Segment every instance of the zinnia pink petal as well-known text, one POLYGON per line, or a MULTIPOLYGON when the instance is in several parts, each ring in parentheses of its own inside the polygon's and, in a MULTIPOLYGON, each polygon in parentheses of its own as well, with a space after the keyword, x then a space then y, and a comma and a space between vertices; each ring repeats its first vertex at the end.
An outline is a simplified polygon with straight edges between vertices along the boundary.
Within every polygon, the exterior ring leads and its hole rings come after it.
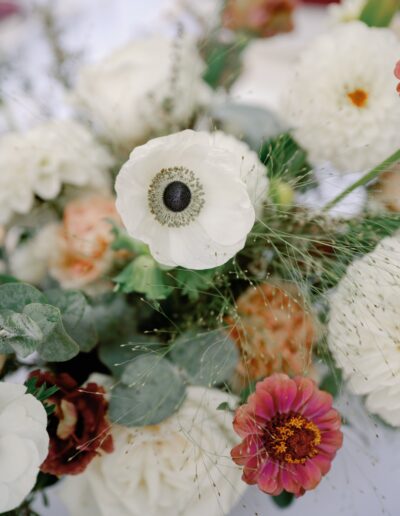
POLYGON ((257 483, 261 490, 274 496, 279 494, 284 490, 300 497, 307 490, 315 488, 330 468, 331 462, 342 444, 343 436, 339 429, 341 421, 340 415, 332 406, 332 397, 327 393, 320 391, 314 382, 308 379, 299 377, 292 380, 284 374, 275 374, 256 384, 256 391, 250 397, 248 403, 239 408, 235 416, 234 427, 236 431, 244 440, 232 450, 231 454, 234 461, 243 467, 243 481, 252 484, 257 483))

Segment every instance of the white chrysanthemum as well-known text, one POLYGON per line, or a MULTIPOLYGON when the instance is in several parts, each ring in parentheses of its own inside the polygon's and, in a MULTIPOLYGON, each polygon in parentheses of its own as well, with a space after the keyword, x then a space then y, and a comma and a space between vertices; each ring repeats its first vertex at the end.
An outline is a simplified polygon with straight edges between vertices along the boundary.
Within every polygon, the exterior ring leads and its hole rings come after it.
POLYGON ((266 170, 257 157, 244 143, 222 133, 186 131, 152 140, 145 145, 136 148, 122 168, 116 180, 117 208, 130 236, 149 245, 152 255, 159 263, 170 266, 181 266, 194 269, 209 269, 225 263, 244 247, 247 236, 255 221, 255 212, 259 211, 266 194, 267 185, 266 170))
POLYGON ((25 214, 29 212, 33 205, 35 195, 45 200, 53 199, 59 194, 63 184, 78 186, 89 186, 101 189, 109 188, 110 179, 108 173, 108 169, 113 163, 113 159, 106 149, 97 143, 89 131, 79 123, 71 121, 54 120, 41 125, 25 133, 10 133, 3 136, 0 140, 0 223, 7 223, 14 214, 25 214))
POLYGON ((232 416, 228 412, 215 410, 223 402, 235 402, 232 397, 220 391, 198 387, 190 387, 187 392, 187 398, 177 413, 158 425, 138 428, 129 428, 115 425, 112 430, 115 452, 95 458, 82 475, 66 479, 62 487, 62 497, 70 511, 71 516, 212 516, 227 514, 246 488, 239 471, 230 459, 230 450, 237 442, 232 427, 232 416))
POLYGON ((377 414, 392 425, 400 426, 400 302, 400 235, 383 239, 374 251, 351 264, 332 297, 329 327, 329 347, 355 393, 367 396, 367 407, 373 413, 377 414))
POLYGON ((0 382, 0 513, 13 510, 19 506, 30 492, 34 486, 40 465, 47 456, 49 439, 46 429, 47 425, 47 415, 43 405, 30 394, 25 394, 27 388, 22 385, 0 382))
POLYGON ((389 29, 370 28, 360 22, 353 22, 337 27, 329 33, 316 39, 314 43, 302 56, 297 66, 285 100, 285 113, 297 139, 308 151, 313 162, 330 161, 342 172, 363 170, 377 165, 400 147, 400 133, 399 128, 400 106, 393 69, 400 53, 400 43, 389 29))
POLYGON ((208 98, 209 88, 202 79, 204 65, 194 45, 185 38, 174 41, 159 37, 152 37, 131 43, 116 51, 103 61, 82 69, 75 90, 75 101, 85 108, 91 118, 98 124, 99 128, 112 142, 130 152, 134 145, 145 142, 149 137, 165 132, 170 132, 186 126, 190 121, 196 109, 208 98))

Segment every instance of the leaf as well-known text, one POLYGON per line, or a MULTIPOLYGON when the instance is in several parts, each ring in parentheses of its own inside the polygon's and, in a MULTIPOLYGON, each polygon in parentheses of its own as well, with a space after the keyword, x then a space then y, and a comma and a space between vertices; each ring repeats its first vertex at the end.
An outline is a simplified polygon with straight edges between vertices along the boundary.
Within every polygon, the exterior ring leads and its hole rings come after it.
POLYGON ((209 387, 221 384, 231 378, 239 359, 237 348, 232 340, 222 331, 216 330, 211 332, 202 334, 187 333, 183 335, 174 342, 171 351, 171 360, 185 371, 189 382, 195 385, 201 385, 209 387))
POLYGON ((37 351, 43 360, 52 362, 67 361, 77 355, 79 351, 79 346, 66 332, 62 322, 61 312, 58 308, 47 304, 33 303, 28 305, 24 309, 24 313, 36 322, 41 329, 44 338, 37 348, 37 351))
POLYGON ((208 39, 203 46, 207 68, 203 77, 205 81, 214 89, 221 87, 229 88, 240 74, 241 64, 241 55, 249 40, 244 37, 232 43, 226 43, 218 41, 214 39, 208 39))
POLYGON ((14 352, 24 357, 28 356, 35 351, 37 347, 43 339, 43 334, 38 324, 27 315, 12 311, 13 310, 0 310, 0 352, 6 354, 14 352))
POLYGON ((136 315, 134 307, 128 304, 124 296, 120 294, 108 293, 91 300, 91 305, 93 312, 93 318, 101 344, 104 345, 123 344, 130 341, 132 337, 137 333, 136 326, 136 315))
POLYGON ((367 0, 367 1, 360 15, 360 20, 369 26, 374 27, 388 27, 397 11, 400 9, 400 0, 367 0))
POLYGON ((96 345, 98 340, 97 333, 93 318, 94 318, 93 310, 86 298, 80 291, 72 290, 64 291, 60 289, 56 289, 45 292, 50 303, 60 309, 64 326, 68 334, 79 344, 81 351, 88 352, 92 350, 96 345))
POLYGON ((285 131, 286 128, 273 112, 266 109, 249 105, 229 102, 223 104, 217 104, 212 111, 212 118, 217 127, 230 133, 235 135, 239 138, 245 140, 254 151, 259 152, 262 145, 265 141, 275 138, 280 134, 285 131))
POLYGON ((196 301, 199 297, 201 293, 206 291, 211 288, 214 284, 213 280, 218 269, 204 270, 192 270, 180 268, 176 270, 175 276, 178 288, 180 288, 182 295, 187 295, 191 301, 196 301))
POLYGON ((281 508, 285 508, 291 505, 294 500, 294 495, 291 493, 284 491, 279 495, 275 496, 272 497, 273 502, 279 507, 281 508))
POLYGON ((0 286, 0 309, 8 309, 21 313, 26 305, 32 303, 45 303, 47 298, 38 290, 30 285, 23 283, 6 283, 0 286))
POLYGON ((152 355, 144 355, 138 357, 126 367, 121 379, 122 383, 117 385, 111 392, 111 397, 109 411, 109 418, 115 423, 130 426, 141 426, 158 424, 178 410, 185 397, 185 387, 181 377, 175 369, 166 359, 152 355))
POLYGON ((154 338, 141 335, 133 335, 131 338, 129 343, 119 344, 101 344, 99 350, 99 358, 111 371, 114 377, 119 378, 121 377, 126 367, 137 357, 145 353, 157 352, 164 346, 154 338))
POLYGON ((169 278, 163 270, 161 270, 156 261, 150 255, 141 255, 133 260, 114 280, 122 291, 126 293, 135 292, 145 294, 148 299, 155 300, 165 299, 172 291, 169 278))

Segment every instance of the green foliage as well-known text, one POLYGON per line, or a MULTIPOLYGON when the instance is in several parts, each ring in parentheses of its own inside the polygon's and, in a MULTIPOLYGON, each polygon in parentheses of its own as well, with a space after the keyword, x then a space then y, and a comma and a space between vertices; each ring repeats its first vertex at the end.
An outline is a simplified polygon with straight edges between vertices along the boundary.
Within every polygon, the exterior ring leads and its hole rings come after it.
POLYGON ((156 353, 161 351, 164 346, 154 338, 141 335, 131 335, 128 343, 102 343, 99 348, 99 357, 103 364, 109 368, 115 378, 121 378, 125 368, 138 356, 148 353, 156 353))
POLYGON ((369 26, 374 27, 388 27, 397 11, 400 11, 400 0, 367 0, 367 1, 360 15, 360 20, 369 26))
POLYGON ((92 350, 97 345, 98 337, 94 321, 94 312, 86 298, 80 291, 70 290, 67 291, 59 289, 55 289, 46 292, 46 296, 52 305, 59 308, 62 316, 62 321, 66 331, 79 345, 81 351, 88 352, 92 350))
POLYGON ((294 495, 291 493, 284 491, 280 494, 280 495, 271 497, 273 501, 278 507, 283 508, 285 508, 291 505, 294 500, 294 495))
POLYGON ((79 333, 79 339, 83 342, 93 344, 90 340, 88 330, 85 334, 83 331, 89 327, 85 314, 86 306, 83 302, 84 298, 80 293, 53 292, 47 297, 37 289, 24 283, 6 283, 0 286, 0 352, 6 354, 17 353, 24 358, 36 350, 42 359, 55 362, 68 360, 78 354, 80 348, 73 336, 79 333), (52 306, 51 302, 60 306, 65 315, 64 320, 59 306, 52 306), (78 318, 78 313, 81 308, 83 312, 78 318), (71 331, 71 336, 67 330, 71 331))
POLYGON ((189 383, 196 385, 200 385, 211 387, 221 384, 231 378, 238 361, 238 352, 235 343, 229 338, 228 334, 218 330, 200 334, 196 334, 192 332, 182 335, 173 343, 170 354, 171 360, 183 370, 189 383))
POLYGON ((171 291, 170 281, 164 270, 162 270, 155 260, 149 255, 142 255, 137 257, 129 264, 122 271, 114 280, 117 283, 118 289, 125 293, 137 292, 145 295, 148 299, 155 300, 161 300, 167 298, 171 291))
POLYGON ((241 66, 241 54, 246 47, 249 40, 244 37, 239 37, 234 43, 226 43, 218 41, 214 39, 209 39, 204 43, 202 48, 205 61, 207 67, 203 77, 205 81, 214 89, 221 87, 229 88, 240 74, 241 66))
POLYGON ((55 405, 51 404, 45 404, 44 401, 48 399, 54 395, 59 389, 57 386, 52 386, 48 388, 45 382, 39 388, 37 385, 37 377, 32 377, 25 381, 25 385, 27 388, 27 393, 32 395, 38 399, 42 403, 43 403, 46 410, 48 416, 54 413, 55 405))
POLYGON ((288 133, 284 133, 276 137, 265 142, 262 146, 260 152, 260 159, 267 166, 269 179, 276 179, 287 182, 297 189, 304 190, 314 185, 312 170, 308 162, 306 153, 288 133))
POLYGON ((121 382, 112 389, 109 411, 110 421, 128 426, 140 426, 151 425, 159 423, 177 411, 185 398, 185 386, 179 373, 166 359, 159 356, 146 354, 139 356, 127 365, 121 377, 121 382))
POLYGON ((177 287, 181 293, 179 294, 187 295, 192 302, 198 300, 202 292, 209 290, 213 283, 216 274, 222 270, 221 268, 206 270, 191 270, 180 268, 173 272, 175 272, 174 276, 177 287))

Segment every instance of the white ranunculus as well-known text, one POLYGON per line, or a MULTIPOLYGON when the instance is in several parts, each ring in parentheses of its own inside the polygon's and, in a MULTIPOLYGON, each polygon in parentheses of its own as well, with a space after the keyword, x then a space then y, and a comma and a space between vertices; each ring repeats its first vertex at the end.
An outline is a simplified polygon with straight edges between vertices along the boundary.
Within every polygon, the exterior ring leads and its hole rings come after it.
POLYGON ((225 263, 244 247, 247 236, 255 221, 255 212, 259 211, 266 194, 267 185, 266 170, 257 157, 245 144, 232 137, 219 133, 198 132, 187 130, 182 132, 154 139, 133 151, 116 179, 117 208, 124 224, 132 237, 149 245, 152 255, 159 263, 169 266, 181 266, 192 269, 209 269, 225 263))
POLYGON ((187 126, 197 108, 208 100, 209 88, 202 79, 204 65, 194 45, 185 38, 174 41, 159 37, 152 37, 131 43, 116 51, 99 63, 88 66, 82 69, 77 82, 74 96, 75 102, 82 106, 106 137, 116 145, 129 152, 135 145, 145 142, 149 137, 166 132, 171 132, 187 126))
POLYGON ((232 427, 232 414, 216 409, 223 402, 235 403, 233 397, 216 390, 199 387, 189 387, 185 402, 177 413, 158 425, 138 428, 129 428, 115 425, 112 432, 114 441, 115 452, 96 457, 82 475, 67 478, 62 487, 62 497, 73 516, 198 516, 218 516, 229 513, 247 486, 241 480, 241 474, 230 458, 230 450, 237 442, 232 427))
POLYGON ((400 313, 400 269, 399 265, 400 247, 400 234, 382 240, 374 251, 352 263, 331 298, 328 340, 329 347, 354 392, 360 395, 365 395, 367 407, 371 412, 377 414, 391 425, 400 426, 400 353, 399 349, 400 335, 399 317, 400 313))
POLYGON ((23 385, 0 382, 0 513, 12 510, 18 507, 33 488, 39 471, 39 467, 46 457, 48 452, 49 437, 46 430, 47 424, 47 415, 43 405, 30 394, 25 394, 27 388, 23 385))
POLYGON ((33 205, 35 195, 45 200, 53 199, 59 194, 63 184, 81 187, 88 186, 102 190, 109 189, 110 179, 107 171, 114 162, 107 150, 100 145, 86 128, 77 122, 65 120, 52 120, 24 133, 10 133, 3 136, 0 140, 0 223, 7 223, 14 214, 25 214, 29 212, 33 205))
POLYGON ((400 117, 400 103, 396 89, 397 81, 394 75, 394 67, 400 55, 400 43, 391 29, 368 27, 360 22, 351 22, 336 27, 316 39, 310 47, 303 53, 296 66, 283 103, 287 122, 293 129, 294 135, 301 145, 308 151, 310 159, 313 163, 330 162, 342 173, 360 171, 374 167, 380 163, 400 147, 399 121, 400 117))

